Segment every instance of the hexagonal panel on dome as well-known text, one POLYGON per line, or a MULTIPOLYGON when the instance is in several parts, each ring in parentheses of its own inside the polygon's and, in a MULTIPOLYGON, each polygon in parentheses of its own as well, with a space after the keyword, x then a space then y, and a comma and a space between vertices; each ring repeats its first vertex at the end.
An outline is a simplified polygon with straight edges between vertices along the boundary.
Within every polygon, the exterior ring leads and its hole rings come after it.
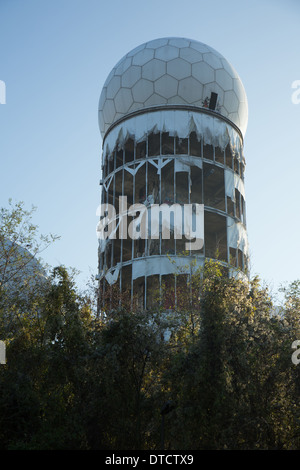
POLYGON ((243 134, 246 130, 248 115, 247 97, 242 83, 237 73, 230 63, 219 53, 209 46, 201 42, 185 38, 167 37, 153 40, 140 45, 124 56, 110 72, 104 84, 99 101, 99 125, 102 138, 116 120, 136 111, 155 106, 176 104, 194 106, 198 108, 203 108, 203 101, 213 92, 218 94, 218 112, 238 126, 243 134))
POLYGON ((166 62, 158 59, 153 59, 148 62, 142 67, 142 78, 144 78, 153 81, 153 82, 160 78, 160 77, 166 73, 166 62))
POLYGON ((188 104, 192 104, 194 102, 199 101, 199 100, 202 96, 202 84, 196 80, 197 79, 193 77, 189 77, 179 81, 178 93, 188 104))
POLYGON ((141 77, 141 67, 139 66, 134 66, 134 65, 129 68, 122 74, 121 79, 122 87, 129 88, 133 86, 141 77))
POLYGON ((203 83, 203 84, 213 82, 215 77, 215 72, 213 68, 210 65, 203 61, 192 64, 192 75, 203 83))
POLYGON ((177 58, 167 62, 167 73, 173 77, 179 80, 187 77, 191 75, 191 64, 189 63, 185 60, 181 58, 177 58))
POLYGON ((164 74, 161 78, 155 81, 154 86, 156 92, 163 97, 167 99, 177 94, 178 86, 178 82, 175 78, 170 76, 166 74, 164 74))
POLYGON ((131 89, 127 88, 121 88, 116 95, 114 99, 115 107, 117 113, 127 113, 132 104, 133 100, 131 89))
POLYGON ((140 79, 132 88, 132 93, 134 100, 142 103, 146 101, 151 95, 153 92, 153 82, 149 80, 144 79, 140 79))

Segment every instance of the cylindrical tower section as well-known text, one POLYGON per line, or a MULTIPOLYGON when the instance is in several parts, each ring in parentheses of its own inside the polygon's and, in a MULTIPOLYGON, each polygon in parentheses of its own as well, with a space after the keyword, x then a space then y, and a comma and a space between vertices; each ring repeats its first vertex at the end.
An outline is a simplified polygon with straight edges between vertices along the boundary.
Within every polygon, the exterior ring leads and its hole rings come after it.
POLYGON ((183 279, 190 274, 187 267, 192 259, 202 266, 207 258, 220 260, 230 273, 247 273, 248 258, 244 180, 245 162, 243 151, 243 137, 247 124, 247 98, 240 78, 224 57, 207 45, 184 38, 164 38, 145 43, 127 54, 113 69, 105 82, 99 101, 99 124, 103 140, 101 185, 102 219, 110 221, 107 236, 99 239, 99 269, 100 297, 112 285, 118 285, 122 291, 127 289, 143 308, 152 307, 154 292, 158 292, 163 284, 176 289, 176 273, 181 270, 183 279), (194 208, 197 203, 204 209, 204 243, 198 246, 189 245, 182 226, 182 239, 176 234, 177 222, 175 208, 186 206, 194 208), (165 209, 157 219, 153 215, 153 206, 165 209), (168 217, 167 234, 163 217, 168 217))

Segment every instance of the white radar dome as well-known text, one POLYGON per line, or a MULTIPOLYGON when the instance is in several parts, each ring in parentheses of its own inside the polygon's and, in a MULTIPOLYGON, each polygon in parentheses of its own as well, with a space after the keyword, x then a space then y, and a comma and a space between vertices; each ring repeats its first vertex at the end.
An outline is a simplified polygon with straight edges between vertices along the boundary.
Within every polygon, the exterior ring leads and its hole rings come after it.
POLYGON ((202 108, 209 108, 232 121, 244 135, 246 131, 248 119, 248 107, 246 94, 242 82, 232 65, 219 53, 209 46, 200 42, 184 38, 169 37, 149 41, 137 47, 125 55, 114 67, 105 81, 99 100, 99 125, 102 139, 110 126, 120 119, 133 112, 158 106, 179 105, 185 105, 202 108), (213 96, 214 106, 209 105, 213 96))

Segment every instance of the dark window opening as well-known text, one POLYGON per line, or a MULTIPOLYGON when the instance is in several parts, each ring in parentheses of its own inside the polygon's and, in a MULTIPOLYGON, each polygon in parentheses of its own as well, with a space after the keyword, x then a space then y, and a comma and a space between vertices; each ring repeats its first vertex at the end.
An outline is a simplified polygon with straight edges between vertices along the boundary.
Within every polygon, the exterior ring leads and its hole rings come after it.
POLYGON ((109 241, 106 246, 105 255, 105 260, 106 268, 109 269, 112 267, 112 245, 111 241, 109 241))
POLYGON ((236 209, 236 217, 240 219, 241 219, 240 201, 240 192, 236 189, 235 190, 236 209))
POLYGON ((114 206, 115 204, 116 215, 120 214, 119 213, 119 197, 122 196, 122 171, 118 171, 115 175, 115 199, 114 206))
POLYGON ((202 204, 202 169, 192 165, 191 170, 191 188, 190 199, 190 203, 195 203, 202 204))
POLYGON ((169 135, 169 133, 165 132, 163 133, 162 134, 162 155, 165 155, 169 154, 173 155, 174 153, 174 137, 169 135))
POLYGON ((155 133, 151 133, 148 137, 148 155, 149 157, 156 156, 160 155, 160 135, 159 133, 153 134, 155 133))
POLYGON ((189 202, 189 176, 187 172, 177 172, 175 173, 176 177, 176 203, 183 204, 188 204, 189 202))
POLYGON ((204 218, 205 223, 204 226, 204 230, 205 236, 204 240, 205 246, 205 256, 208 257, 221 260, 223 261, 227 261, 227 234, 226 217, 216 214, 205 211, 204 218))
POLYGON ((122 274, 122 293, 128 292, 128 296, 131 292, 132 271, 132 266, 130 265, 126 266, 125 265, 122 269, 121 276, 122 274))
POLYGON ((239 175, 240 174, 239 161, 235 155, 234 160, 234 172, 239 175))
POLYGON ((245 226, 246 226, 246 206, 245 201, 243 196, 241 194, 241 203, 242 217, 242 221, 245 226))
POLYGON ((170 162, 161 169, 161 204, 168 204, 170 205, 174 203, 174 160, 170 162))
POLYGON ((236 250, 238 251, 238 267, 241 271, 242 270, 244 269, 243 262, 243 253, 240 249, 236 250))
POLYGON ((244 177, 245 167, 244 163, 241 162, 240 165, 240 175, 243 180, 244 180, 244 177))
POLYGON ((201 139, 200 141, 198 140, 196 132, 191 132, 190 137, 190 155, 192 156, 201 157, 201 139))
POLYGON ((123 247, 122 256, 123 262, 128 261, 130 261, 132 258, 132 239, 128 236, 129 237, 125 239, 124 237, 123 242, 123 247))
POLYGON ((112 205, 114 204, 113 195, 113 187, 114 181, 112 180, 108 189, 108 203, 112 205))
POLYGON ((124 196, 128 197, 127 198, 127 204, 129 205, 133 204, 133 175, 126 171, 124 173, 124 196))
POLYGON ((232 216, 233 218, 235 214, 234 213, 234 203, 231 198, 227 196, 227 211, 228 215, 232 216))
POLYGON ((177 135, 175 140, 176 144, 175 146, 176 152, 176 154, 183 154, 188 155, 188 138, 179 138, 177 135))
POLYGON ((145 239, 140 238, 138 239, 133 240, 134 250, 134 255, 133 253, 134 258, 138 258, 146 256, 145 255, 145 239))
POLYGON ((215 147, 215 161, 222 164, 223 166, 224 164, 224 151, 221 150, 220 147, 215 147))
POLYGON ((225 152, 225 160, 226 166, 232 169, 232 154, 231 149, 229 145, 229 143, 226 147, 225 152))
POLYGON ((212 145, 210 145, 206 144, 208 145, 203 145, 203 158, 209 159, 212 160, 214 159, 214 149, 212 145))
POLYGON ((144 159, 146 156, 146 141, 141 141, 136 144, 136 159, 144 159))
POLYGON ((121 258, 121 240, 118 236, 118 233, 115 239, 112 239, 113 249, 113 266, 117 266, 115 265, 120 262, 121 258))
POLYGON ((160 193, 159 195, 160 185, 159 175, 157 172, 157 168, 149 162, 148 163, 148 184, 147 193, 148 197, 147 199, 150 205, 151 204, 159 204, 160 202, 160 193))
POLYGON ((116 151, 116 168, 118 168, 123 165, 123 149, 116 151))
POLYGON ((229 247, 229 262, 231 266, 236 267, 237 267, 237 262, 236 249, 231 247, 229 247))
POLYGON ((220 210, 225 211, 225 192, 224 173, 224 169, 213 165, 204 163, 203 166, 204 193, 204 204, 208 206, 216 208, 220 210))
POLYGON ((134 160, 134 140, 130 138, 126 141, 125 146, 125 163, 127 163, 134 160))
POLYGON ((135 203, 142 203, 144 204, 146 200, 146 166, 144 163, 139 169, 136 174, 135 177, 135 203))

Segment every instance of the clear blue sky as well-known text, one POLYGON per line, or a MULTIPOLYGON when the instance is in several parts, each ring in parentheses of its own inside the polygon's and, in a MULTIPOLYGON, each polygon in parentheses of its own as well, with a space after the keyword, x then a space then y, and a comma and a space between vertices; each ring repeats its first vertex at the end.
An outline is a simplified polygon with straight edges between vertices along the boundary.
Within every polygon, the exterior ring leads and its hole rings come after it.
POLYGON ((56 233, 62 238, 44 253, 43 257, 51 266, 62 264, 80 269, 79 283, 83 286, 91 273, 97 273, 96 210, 100 200, 100 172, 101 139, 98 127, 97 109, 100 92, 110 70, 127 52, 142 43, 158 37, 173 36, 188 37, 208 44, 224 55, 238 71, 246 89, 249 105, 249 123, 245 138, 247 219, 251 258, 251 276, 257 274, 275 289, 282 283, 300 278, 300 253, 299 249, 300 223, 299 205, 300 193, 300 106, 292 103, 292 82, 300 79, 300 6, 298 0, 152 0, 148 2, 133 0, 0 0, 0 79, 6 82, 6 104, 0 104, 0 146, 1 170, 0 205, 6 205, 9 197, 24 201, 28 209, 32 204, 38 207, 34 219, 42 233, 56 233))

